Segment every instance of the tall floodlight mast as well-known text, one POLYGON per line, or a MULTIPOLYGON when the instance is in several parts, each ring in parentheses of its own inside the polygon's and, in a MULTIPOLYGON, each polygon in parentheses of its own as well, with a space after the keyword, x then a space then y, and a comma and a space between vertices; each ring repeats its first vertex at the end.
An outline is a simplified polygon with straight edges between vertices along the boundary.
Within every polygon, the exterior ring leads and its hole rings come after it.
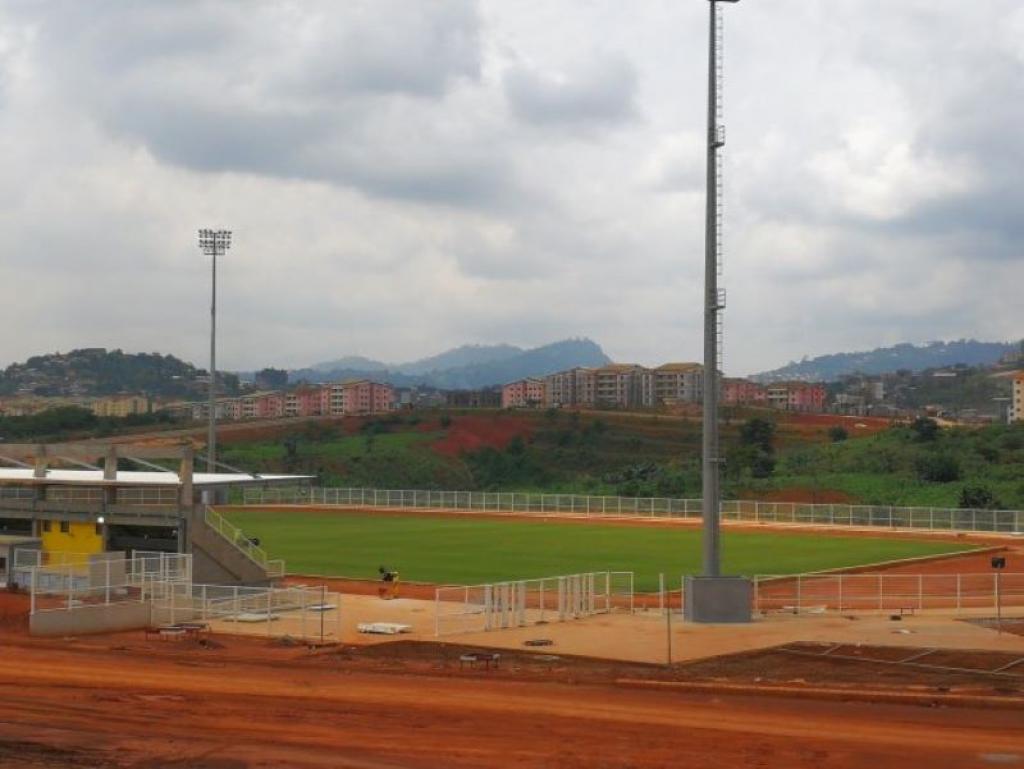
POLYGON ((224 255, 231 245, 232 231, 223 229, 199 229, 198 234, 198 246, 204 254, 212 257, 211 310, 210 362, 209 381, 207 471, 211 473, 216 472, 216 327, 216 266, 218 254, 224 255))
POLYGON ((722 368, 722 329, 721 314, 725 304, 725 294, 717 282, 722 271, 721 235, 722 231, 722 176, 719 154, 725 142, 725 132, 721 114, 723 85, 722 20, 718 7, 719 2, 735 3, 739 0, 709 0, 709 41, 707 135, 707 176, 706 185, 704 343, 703 429, 702 461, 703 571, 701 577, 687 577, 683 612, 688 620, 699 622, 742 622, 750 620, 750 581, 742 578, 721 576, 720 551, 720 517, 721 505, 720 484, 721 462, 719 442, 719 418, 720 372, 722 368))
POLYGON ((722 177, 719 154, 726 138, 721 114, 723 81, 722 20, 717 7, 719 2, 735 2, 739 0, 709 0, 710 17, 709 42, 706 185, 705 262, 703 426, 702 465, 703 575, 717 578, 720 574, 720 483, 721 459, 719 449, 719 373, 722 367, 722 317, 725 295, 717 283, 722 271, 721 239, 722 229, 722 177))

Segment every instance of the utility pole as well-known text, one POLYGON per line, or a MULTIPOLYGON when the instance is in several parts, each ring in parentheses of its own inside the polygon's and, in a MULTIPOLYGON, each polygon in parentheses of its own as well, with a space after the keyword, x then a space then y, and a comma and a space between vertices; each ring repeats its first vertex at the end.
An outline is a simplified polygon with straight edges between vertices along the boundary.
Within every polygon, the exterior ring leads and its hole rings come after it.
POLYGON ((224 255, 231 245, 232 230, 199 229, 198 234, 198 244, 203 253, 212 257, 210 358, 208 408, 207 472, 212 473, 216 471, 216 267, 218 254, 224 255))

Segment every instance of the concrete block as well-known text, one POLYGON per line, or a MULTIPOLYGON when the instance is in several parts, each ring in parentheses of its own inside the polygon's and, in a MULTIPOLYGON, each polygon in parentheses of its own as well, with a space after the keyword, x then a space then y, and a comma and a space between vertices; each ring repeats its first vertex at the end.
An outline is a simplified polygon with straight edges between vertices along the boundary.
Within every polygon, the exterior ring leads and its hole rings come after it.
POLYGON ((717 577, 687 576, 684 583, 684 619, 689 622, 700 623, 749 623, 752 618, 752 585, 749 579, 742 577, 717 577))

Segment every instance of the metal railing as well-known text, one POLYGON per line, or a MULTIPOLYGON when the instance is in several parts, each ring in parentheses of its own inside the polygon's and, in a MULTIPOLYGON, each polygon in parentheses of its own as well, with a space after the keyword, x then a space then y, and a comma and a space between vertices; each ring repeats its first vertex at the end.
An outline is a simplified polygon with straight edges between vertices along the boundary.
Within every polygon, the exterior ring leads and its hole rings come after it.
POLYGON ((205 523, 226 540, 245 556, 262 567, 270 578, 283 577, 285 572, 285 565, 283 560, 270 558, 264 549, 257 545, 248 537, 240 529, 210 507, 205 507, 205 523))
POLYGON ((16 568, 19 584, 30 591, 30 614, 52 611, 70 611, 81 608, 132 602, 144 602, 167 591, 171 585, 191 585, 192 556, 188 554, 137 551, 130 556, 118 551, 89 554, 67 554, 65 558, 49 559, 40 551, 31 551, 39 554, 33 565, 31 557, 20 558, 16 568))
POLYGON ((785 612, 797 614, 835 612, 913 612, 931 609, 953 610, 958 613, 967 610, 991 610, 1000 607, 1019 609, 1024 606, 1024 573, 957 573, 945 574, 856 573, 852 574, 812 574, 785 576, 756 576, 753 581, 754 612, 761 614, 785 612))
MULTIPOLYGON (((245 490, 242 498, 245 505, 293 504, 373 508, 551 515, 574 515, 592 517, 701 518, 700 498, 638 497, 501 492, 286 487, 245 490)), ((1006 533, 1024 533, 1024 512, 1017 510, 994 510, 780 502, 748 500, 727 500, 722 502, 722 517, 726 520, 760 523, 791 523, 795 524, 1006 533)))
POLYGON ((115 504, 141 506, 177 506, 180 501, 180 490, 175 487, 148 487, 130 488, 120 488, 116 490, 115 504))
POLYGON ((153 615, 155 623, 201 622, 214 632, 314 640, 339 639, 341 634, 341 596, 322 587, 291 586, 287 587, 254 587, 196 584, 189 583, 176 586, 153 600, 153 615))
POLYGON ((579 619, 620 609, 633 612, 634 573, 604 571, 472 585, 453 585, 438 587, 435 592, 435 636, 513 628, 579 619))

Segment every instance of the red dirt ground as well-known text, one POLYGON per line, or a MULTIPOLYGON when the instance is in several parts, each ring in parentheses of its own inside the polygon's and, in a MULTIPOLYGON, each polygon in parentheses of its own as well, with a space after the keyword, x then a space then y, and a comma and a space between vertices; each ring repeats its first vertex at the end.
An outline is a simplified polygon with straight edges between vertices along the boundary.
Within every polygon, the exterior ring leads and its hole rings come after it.
POLYGON ((457 456, 464 452, 475 451, 485 447, 502 449, 515 437, 529 438, 533 430, 533 421, 500 414, 489 416, 460 415, 452 417, 452 423, 448 428, 445 437, 431 445, 434 451, 445 456, 457 456))
POLYGON ((13 592, 6 590, 0 590, 0 631, 27 632, 28 628, 28 613, 30 609, 30 599, 26 594, 13 592))
POLYGON ((851 437, 859 437, 874 434, 889 429, 893 423, 892 419, 875 417, 866 417, 826 414, 807 414, 788 412, 783 412, 784 416, 780 416, 779 420, 781 424, 794 427, 801 430, 812 429, 818 431, 827 431, 830 427, 840 426, 847 430, 851 437))
MULTIPOLYGON (((758 590, 759 602, 763 609, 779 609, 799 603, 806 607, 821 606, 851 610, 883 608, 892 611, 908 608, 950 609, 961 606, 967 608, 992 608, 995 602, 995 582, 991 565, 992 551, 952 556, 877 567, 856 567, 843 573, 885 574, 887 580, 876 580, 871 576, 843 580, 841 592, 837 581, 827 577, 802 581, 798 598, 795 579, 785 578, 761 583, 758 590), (902 581, 898 575, 907 575, 902 581)), ((1024 573, 1024 551, 1008 547, 998 552, 1006 561, 1002 605, 1019 607, 1024 602, 1019 575, 1024 573)))
MULTIPOLYGON (((570 660, 531 664, 511 655, 498 671, 460 669, 455 662, 459 647, 381 645, 370 650, 326 649, 316 653, 259 639, 220 638, 207 650, 184 642, 145 642, 140 632, 74 641, 52 641, 0 636, 0 764, 7 769, 93 767, 240 769, 271 767, 351 769, 425 769, 429 767, 510 767, 623 769, 650 767, 800 769, 893 769, 910 764, 942 769, 986 766, 1000 757, 1024 755, 1020 709, 986 709, 966 701, 953 709, 913 705, 810 700, 763 692, 756 696, 709 691, 702 693, 618 685, 618 677, 650 679, 659 668, 570 660)), ((794 658, 790 670, 807 669, 794 658)), ((714 672, 728 676, 724 662, 714 672)), ((685 677, 685 667, 668 677, 685 677)))
MULTIPOLYGON (((925 561, 919 564, 910 563, 888 567, 884 571, 888 574, 993 574, 991 563, 992 553, 969 553, 945 559, 925 561)), ((1024 574, 1024 550, 1008 547, 997 554, 1006 558, 1005 573, 1024 574)))

